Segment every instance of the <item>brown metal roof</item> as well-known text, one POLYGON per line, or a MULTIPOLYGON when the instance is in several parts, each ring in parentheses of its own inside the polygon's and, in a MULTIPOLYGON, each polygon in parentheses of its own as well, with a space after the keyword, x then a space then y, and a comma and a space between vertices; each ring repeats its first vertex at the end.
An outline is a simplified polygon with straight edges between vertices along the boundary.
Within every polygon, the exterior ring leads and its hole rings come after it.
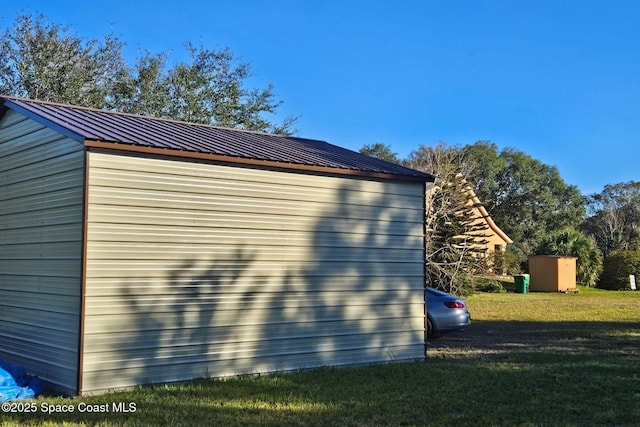
POLYGON ((8 97, 2 97, 2 108, 15 110, 88 146, 148 152, 242 163, 260 164, 289 168, 373 176, 421 181, 433 181, 433 176, 336 146, 323 141, 177 121, 24 99, 8 97))

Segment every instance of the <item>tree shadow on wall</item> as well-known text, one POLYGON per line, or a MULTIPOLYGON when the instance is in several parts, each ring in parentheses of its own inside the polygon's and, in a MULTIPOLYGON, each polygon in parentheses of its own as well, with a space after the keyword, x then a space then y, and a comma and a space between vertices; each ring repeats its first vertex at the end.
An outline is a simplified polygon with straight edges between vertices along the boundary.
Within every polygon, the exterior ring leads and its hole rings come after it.
POLYGON ((422 223, 422 197, 364 192, 359 181, 351 180, 336 191, 332 203, 311 203, 317 218, 305 232, 292 228, 280 230, 278 242, 250 245, 230 241, 228 255, 208 259, 188 258, 169 270, 164 281, 150 296, 133 293, 128 280, 120 294, 138 331, 129 340, 116 344, 124 385, 176 381, 205 376, 217 377, 333 365, 342 365, 424 358, 424 325, 422 223))
POLYGON ((281 367, 285 369, 327 365, 344 365, 410 359, 424 356, 424 323, 422 227, 422 212, 416 215, 415 209, 421 206, 407 206, 407 198, 379 193, 373 197, 369 194, 363 194, 358 184, 343 186, 337 193, 338 204, 317 221, 312 233, 312 243, 308 256, 309 262, 299 269, 291 269, 282 284, 284 294, 298 293, 306 301, 296 300, 284 310, 270 312, 269 322, 286 325, 281 339, 299 351, 300 355, 295 354, 281 367))
POLYGON ((131 339, 122 341, 117 344, 123 386, 175 381, 212 375, 211 365, 219 360, 237 338, 233 326, 238 320, 235 313, 241 314, 243 307, 259 294, 259 289, 264 279, 257 275, 252 278, 251 289, 242 286, 242 280, 246 271, 250 270, 256 254, 244 246, 234 246, 227 256, 204 260, 195 258, 183 260, 174 268, 170 269, 165 281, 152 289, 153 294, 144 295, 131 290, 132 280, 121 288, 121 298, 127 305, 126 310, 135 332, 131 339))

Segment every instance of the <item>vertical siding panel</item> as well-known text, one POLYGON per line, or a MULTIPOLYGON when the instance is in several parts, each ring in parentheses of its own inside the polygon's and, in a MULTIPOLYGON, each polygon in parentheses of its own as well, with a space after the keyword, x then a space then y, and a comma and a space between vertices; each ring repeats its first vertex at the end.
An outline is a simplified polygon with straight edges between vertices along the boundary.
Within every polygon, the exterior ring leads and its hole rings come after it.
POLYGON ((220 376, 320 366, 424 358, 423 243, 423 183, 379 182, 109 154, 93 151, 89 153, 87 248, 82 392, 88 392, 149 382, 174 381, 209 375, 220 376))
POLYGON ((75 393, 77 385, 79 310, 81 274, 84 168, 84 153, 82 145, 58 134, 15 112, 8 111, 0 123, 0 296, 0 359, 19 364, 65 392, 75 393))

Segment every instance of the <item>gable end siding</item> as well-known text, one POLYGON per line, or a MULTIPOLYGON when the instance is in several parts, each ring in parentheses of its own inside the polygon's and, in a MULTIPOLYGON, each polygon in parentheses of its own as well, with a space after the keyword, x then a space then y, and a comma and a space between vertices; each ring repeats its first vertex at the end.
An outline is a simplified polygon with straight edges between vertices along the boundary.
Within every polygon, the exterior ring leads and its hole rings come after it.
POLYGON ((75 393, 77 386, 78 346, 81 275, 84 181, 84 146, 48 129, 16 112, 8 111, 0 121, 0 359, 24 366, 27 370, 65 392, 75 393))

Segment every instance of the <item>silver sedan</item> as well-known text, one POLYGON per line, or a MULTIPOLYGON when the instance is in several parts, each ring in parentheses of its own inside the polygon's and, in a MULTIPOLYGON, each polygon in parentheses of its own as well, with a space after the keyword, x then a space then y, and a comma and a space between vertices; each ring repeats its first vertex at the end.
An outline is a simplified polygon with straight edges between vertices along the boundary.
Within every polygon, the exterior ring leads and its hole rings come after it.
POLYGON ((427 339, 435 338, 444 333, 458 331, 462 331, 470 325, 471 317, 466 305, 465 300, 435 289, 427 287, 425 292, 427 307, 427 339))

